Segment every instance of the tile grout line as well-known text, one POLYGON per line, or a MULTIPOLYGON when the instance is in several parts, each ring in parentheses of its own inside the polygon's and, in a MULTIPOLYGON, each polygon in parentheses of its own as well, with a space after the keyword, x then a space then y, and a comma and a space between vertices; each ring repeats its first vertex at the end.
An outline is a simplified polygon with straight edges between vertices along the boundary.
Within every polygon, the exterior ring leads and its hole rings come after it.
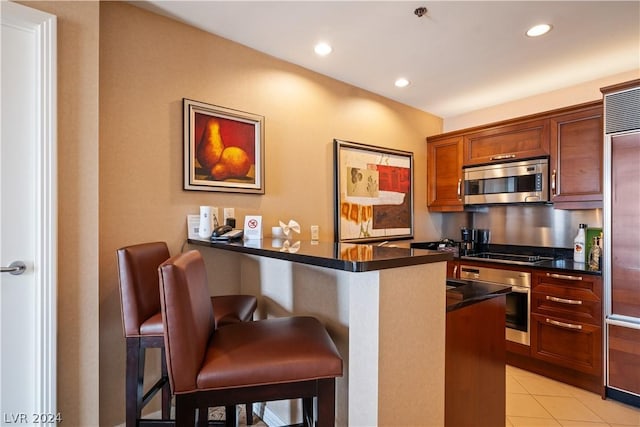
MULTIPOLYGON (((590 402, 572 391, 573 386, 568 385, 536 374, 513 367, 507 365, 506 381, 508 386, 511 381, 512 388, 516 383, 524 392, 512 392, 507 389, 507 394, 524 396, 522 395, 530 396, 550 417, 539 417, 524 415, 509 415, 505 414, 505 426, 518 426, 514 419, 521 418, 538 419, 556 423, 556 425, 563 426, 567 423, 574 425, 579 425, 576 423, 584 423, 585 426, 593 425, 602 426, 613 426, 610 422, 605 419, 597 412, 590 407, 590 402), (557 418, 552 410, 548 407, 548 399, 544 399, 546 397, 551 398, 572 399, 587 410, 586 414, 587 418, 596 418, 591 420, 574 420, 561 418, 557 418), (531 383, 527 389, 527 381, 523 379, 528 377, 533 381, 548 382, 551 387, 558 385, 559 393, 552 392, 548 395, 544 394, 535 394, 530 391, 531 383), (545 400, 547 401, 547 405, 545 405, 545 400)), ((612 406, 616 405, 615 401, 603 400, 603 402, 610 402, 612 406)), ((630 426, 635 426, 640 424, 630 424, 630 426)), ((640 410, 638 412, 640 421, 640 410)), ((613 424, 617 426, 622 424, 613 424)), ((541 386, 536 384, 537 387, 541 386)))

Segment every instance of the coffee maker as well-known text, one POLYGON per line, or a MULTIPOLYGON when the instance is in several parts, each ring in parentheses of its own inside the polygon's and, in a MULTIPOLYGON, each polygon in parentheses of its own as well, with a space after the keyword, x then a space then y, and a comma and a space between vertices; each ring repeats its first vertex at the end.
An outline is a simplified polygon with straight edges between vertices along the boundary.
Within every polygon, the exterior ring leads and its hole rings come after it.
POLYGON ((461 256, 475 254, 487 251, 490 240, 490 230, 486 229, 478 229, 463 227, 461 229, 461 256))
POLYGON ((460 244, 461 255, 468 255, 474 253, 476 237, 476 229, 462 227, 461 230, 461 246, 460 244))

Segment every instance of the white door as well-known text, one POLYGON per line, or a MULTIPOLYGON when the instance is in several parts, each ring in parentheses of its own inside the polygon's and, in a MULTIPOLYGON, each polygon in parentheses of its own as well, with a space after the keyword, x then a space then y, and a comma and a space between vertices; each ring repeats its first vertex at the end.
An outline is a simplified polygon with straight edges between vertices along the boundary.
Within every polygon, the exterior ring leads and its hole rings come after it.
POLYGON ((0 344, 0 425, 38 425, 55 422, 58 417, 55 404, 56 308, 56 150, 55 79, 56 21, 54 16, 10 2, 1 1, 1 13, 0 203, 0 344), (25 270, 15 270, 16 262, 24 262, 25 270))

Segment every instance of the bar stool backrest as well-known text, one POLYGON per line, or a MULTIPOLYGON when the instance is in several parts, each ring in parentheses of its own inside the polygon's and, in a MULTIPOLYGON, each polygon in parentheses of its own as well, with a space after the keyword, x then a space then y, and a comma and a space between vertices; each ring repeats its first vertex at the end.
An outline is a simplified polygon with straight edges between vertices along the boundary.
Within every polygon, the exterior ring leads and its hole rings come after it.
POLYGON ((197 389, 197 375, 202 365, 210 337, 215 331, 214 313, 209 298, 206 271, 203 259, 198 251, 193 250, 172 258, 161 265, 159 269, 164 291, 160 295, 162 307, 168 307, 162 310, 164 322, 166 326, 165 341, 169 378, 174 393, 193 391, 197 389))
POLYGON ((160 312, 160 304, 158 266, 170 257, 169 251, 165 242, 151 242, 121 248, 117 252, 122 315, 125 337, 141 336, 140 327, 147 319, 160 312))

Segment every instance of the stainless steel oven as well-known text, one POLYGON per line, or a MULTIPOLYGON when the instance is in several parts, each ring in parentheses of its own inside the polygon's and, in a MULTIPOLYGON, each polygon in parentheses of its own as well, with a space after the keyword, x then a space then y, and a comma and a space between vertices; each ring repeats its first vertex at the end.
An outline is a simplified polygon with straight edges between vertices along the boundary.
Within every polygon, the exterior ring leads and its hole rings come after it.
POLYGON ((529 346, 530 344, 530 301, 531 275, 529 272, 482 267, 461 264, 460 267, 460 279, 488 282, 511 286, 512 292, 506 295, 506 327, 505 336, 507 340, 529 346))

